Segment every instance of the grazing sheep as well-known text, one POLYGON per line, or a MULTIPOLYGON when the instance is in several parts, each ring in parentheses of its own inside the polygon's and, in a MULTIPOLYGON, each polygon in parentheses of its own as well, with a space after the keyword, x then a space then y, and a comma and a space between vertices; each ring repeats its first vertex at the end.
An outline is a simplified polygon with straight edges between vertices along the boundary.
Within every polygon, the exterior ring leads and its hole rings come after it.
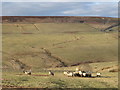
POLYGON ((86 72, 84 71, 82 71, 82 76, 85 77, 86 77, 86 72))
POLYGON ((97 77, 101 77, 101 73, 97 72, 97 77))
POLYGON ((91 77, 92 76, 91 73, 86 73, 86 77, 91 77))
POLYGON ((79 71, 79 72, 80 77, 84 76, 83 75, 82 71, 79 71))
POLYGON ((66 75, 69 77, 73 77, 73 73, 71 72, 66 75))
POLYGON ((92 74, 90 73, 89 72, 88 77, 92 77, 92 74))
POLYGON ((81 74, 84 76, 82 77, 86 77, 86 73, 81 74))
POLYGON ((31 75, 31 69, 28 71, 23 70, 23 73, 28 74, 26 75, 31 75))
POLYGON ((91 77, 92 75, 90 71, 87 71, 86 73, 86 77, 91 77))
POLYGON ((63 72, 64 75, 66 75, 70 72, 66 71, 68 72, 63 72))
POLYGON ((73 72, 73 74, 80 74, 78 73, 80 72, 77 71, 73 72))
POLYGON ((72 75, 76 76, 80 76, 79 71, 76 71, 72 73, 74 74, 72 75))
POLYGON ((54 73, 50 71, 49 70, 49 75, 55 76, 54 75, 54 73))

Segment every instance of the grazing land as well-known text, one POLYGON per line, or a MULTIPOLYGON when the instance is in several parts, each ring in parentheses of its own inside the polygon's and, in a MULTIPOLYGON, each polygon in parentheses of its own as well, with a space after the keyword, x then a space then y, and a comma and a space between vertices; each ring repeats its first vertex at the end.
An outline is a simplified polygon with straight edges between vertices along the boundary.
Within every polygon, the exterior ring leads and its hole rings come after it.
POLYGON ((15 87, 22 88, 117 88, 118 86, 118 72, 109 72, 109 70, 117 69, 117 62, 103 62, 101 63, 95 63, 89 64, 89 65, 92 69, 94 72, 98 70, 102 73, 102 76, 100 77, 96 77, 96 73, 92 73, 93 77, 89 78, 85 77, 68 77, 64 75, 63 76, 63 71, 67 70, 71 71, 75 71, 76 66, 70 67, 55 68, 51 68, 44 70, 41 69, 36 72, 37 71, 33 71, 32 75, 26 75, 22 73, 17 71, 11 72, 4 72, 3 75, 3 87, 7 87, 11 88, 15 87), (55 76, 47 76, 48 74, 48 70, 52 70, 54 72, 55 76), (94 68, 97 66, 99 68, 94 68))
MULTIPOLYGON (((14 21, 16 22, 9 22, 4 19, 5 22, 2 25, 3 30, 2 32, 3 36, 2 37, 3 49, 2 54, 3 52, 3 60, 2 64, 3 74, 2 81, 3 87, 16 87, 20 88, 23 87, 28 88, 32 87, 41 88, 101 88, 117 88, 118 82, 118 61, 117 63, 118 57, 118 26, 107 28, 111 26, 112 25, 117 24, 114 19, 110 22, 105 24, 101 21, 100 23, 100 19, 101 18, 94 18, 93 17, 93 21, 98 20, 99 20, 99 22, 95 23, 89 21, 92 20, 92 19, 90 19, 84 23, 76 22, 58 22, 58 20, 54 22, 50 20, 52 22, 48 22, 48 19, 45 19, 39 23, 38 24, 39 19, 37 22, 27 23, 23 20, 23 23, 19 21, 20 22, 14 21), (68 77, 63 75, 63 72, 68 70, 71 71, 75 71, 76 66, 81 68, 81 69, 93 72, 93 74, 94 78, 72 77, 68 77), (31 69, 32 71, 32 75, 26 75, 21 71, 24 69, 28 70, 31 69), (52 70, 55 74, 55 76, 49 76, 48 73, 49 70, 52 70), (100 72, 102 73, 102 77, 96 77, 96 72, 100 72)), ((25 20, 29 20, 28 18, 25 20)))

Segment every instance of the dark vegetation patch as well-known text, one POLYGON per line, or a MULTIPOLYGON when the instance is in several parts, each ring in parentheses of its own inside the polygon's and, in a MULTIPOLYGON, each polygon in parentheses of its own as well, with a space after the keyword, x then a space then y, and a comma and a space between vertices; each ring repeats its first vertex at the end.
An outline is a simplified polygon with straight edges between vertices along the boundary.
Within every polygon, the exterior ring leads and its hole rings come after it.
POLYGON ((108 31, 115 31, 111 28, 116 27, 120 25, 120 22, 119 24, 115 24, 110 26, 106 28, 101 30, 101 31, 105 31, 103 32, 108 31))
POLYGON ((118 72, 118 69, 111 69, 113 70, 109 70, 109 72, 118 72))
POLYGON ((89 17, 85 16, 87 17, 83 16, 2 16, 2 22, 5 23, 22 23, 20 22, 25 23, 104 23, 105 24, 108 20, 109 22, 110 23, 114 23, 118 22, 118 19, 116 18, 106 17, 89 17), (104 20, 102 19, 104 18, 104 20))

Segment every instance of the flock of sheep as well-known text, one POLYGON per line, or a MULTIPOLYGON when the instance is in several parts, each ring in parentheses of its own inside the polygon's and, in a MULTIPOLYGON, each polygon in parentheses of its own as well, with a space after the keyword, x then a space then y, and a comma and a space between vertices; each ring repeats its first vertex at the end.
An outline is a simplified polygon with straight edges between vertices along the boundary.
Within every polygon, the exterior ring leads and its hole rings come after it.
MULTIPOLYGON (((68 71, 64 71, 63 74, 69 77, 92 77, 92 74, 89 70, 88 72, 79 70, 79 68, 76 68, 76 71, 72 72, 68 71)), ((31 70, 27 71, 23 70, 23 74, 24 73, 28 75, 31 75, 31 70)), ((49 74, 49 75, 54 76, 54 74, 50 69, 49 74)), ((98 77, 102 76, 101 75, 101 73, 97 72, 96 75, 98 77)))
MULTIPOLYGON (((75 76, 80 77, 92 77, 92 74, 89 70, 88 72, 79 70, 79 68, 76 68, 76 71, 73 72, 65 71, 63 74, 69 77, 72 77, 74 76, 77 77, 75 76)), ((101 73, 97 72, 96 75, 98 77, 102 76, 101 75, 101 73)))

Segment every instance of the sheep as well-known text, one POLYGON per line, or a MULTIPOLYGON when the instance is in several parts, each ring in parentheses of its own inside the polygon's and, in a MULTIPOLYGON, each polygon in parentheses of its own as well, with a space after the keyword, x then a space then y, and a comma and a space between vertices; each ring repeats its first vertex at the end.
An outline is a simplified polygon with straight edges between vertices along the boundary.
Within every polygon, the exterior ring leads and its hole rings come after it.
POLYGON ((28 71, 23 70, 23 73, 28 74, 26 75, 31 75, 31 69, 28 71))
POLYGON ((101 77, 101 73, 97 72, 96 75, 97 73, 97 77, 101 77))
POLYGON ((92 77, 92 74, 90 73, 89 72, 88 77, 92 77))
POLYGON ((49 75, 55 76, 54 75, 54 73, 50 71, 49 70, 49 75))
POLYGON ((86 73, 86 77, 91 77, 92 76, 91 73, 86 73))
POLYGON ((86 77, 91 77, 92 75, 90 71, 87 71, 86 73, 86 77))
POLYGON ((86 72, 84 71, 82 71, 82 76, 85 77, 86 77, 86 72))
POLYGON ((82 71, 79 71, 79 74, 82 78, 83 74, 82 71))
POLYGON ((82 76, 85 77, 86 77, 86 73, 83 73, 82 76))
POLYGON ((74 74, 72 75, 76 76, 80 76, 79 71, 76 71, 72 73, 74 74))
POLYGON ((69 77, 73 77, 73 73, 71 72, 66 75, 69 77))
POLYGON ((31 75, 31 72, 25 71, 25 74, 31 75))
POLYGON ((63 72, 64 75, 66 75, 70 72, 66 71, 68 72, 63 72))

